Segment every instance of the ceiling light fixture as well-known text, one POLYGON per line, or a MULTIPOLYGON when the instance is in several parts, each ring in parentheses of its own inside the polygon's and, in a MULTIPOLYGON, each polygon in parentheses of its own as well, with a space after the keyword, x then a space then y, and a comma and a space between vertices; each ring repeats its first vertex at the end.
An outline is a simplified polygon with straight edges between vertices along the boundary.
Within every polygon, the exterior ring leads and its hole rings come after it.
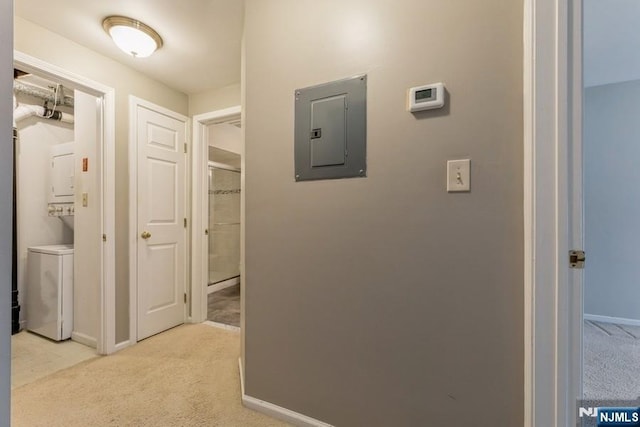
POLYGON ((103 20, 103 28, 111 37, 116 45, 123 51, 132 56, 139 58, 148 57, 156 50, 163 46, 162 37, 152 28, 145 24, 137 20, 122 16, 109 16, 103 20))

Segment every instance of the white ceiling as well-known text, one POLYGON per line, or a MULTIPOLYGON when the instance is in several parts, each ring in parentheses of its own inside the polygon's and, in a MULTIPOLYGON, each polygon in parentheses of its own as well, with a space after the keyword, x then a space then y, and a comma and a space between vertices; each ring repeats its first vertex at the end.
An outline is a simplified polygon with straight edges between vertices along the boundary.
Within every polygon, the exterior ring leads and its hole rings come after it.
POLYGON ((584 0, 584 83, 586 87, 640 79, 640 0, 584 0))
POLYGON ((244 0, 81 0, 15 0, 15 14, 139 71, 180 91, 189 94, 217 88, 240 82, 240 54, 244 15, 244 0), (119 50, 102 28, 102 20, 109 15, 125 15, 141 21, 154 28, 163 38, 164 46, 149 58, 133 58, 119 50))
MULTIPOLYGON (((15 11, 17 15, 133 68, 189 95, 239 82, 240 78, 240 47, 243 28, 244 0, 36 0, 15 0, 15 11), (125 54, 116 47, 102 28, 101 22, 107 15, 123 15, 132 17, 146 23, 158 31, 164 40, 164 46, 151 57, 136 59, 125 54)), ((584 0, 584 86, 594 86, 618 82, 640 79, 640 0, 584 0)))

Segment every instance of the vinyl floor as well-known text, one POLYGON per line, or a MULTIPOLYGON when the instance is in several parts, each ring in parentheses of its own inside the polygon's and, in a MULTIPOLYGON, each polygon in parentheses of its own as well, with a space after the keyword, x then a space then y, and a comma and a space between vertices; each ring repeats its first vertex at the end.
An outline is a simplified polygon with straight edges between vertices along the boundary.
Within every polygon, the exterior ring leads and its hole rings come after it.
POLYGON ((12 348, 11 359, 11 383, 12 389, 35 381, 58 371, 75 365, 81 362, 98 356, 95 349, 70 340, 56 342, 27 331, 22 331, 12 336, 11 341, 12 348))
POLYGON ((237 284, 228 288, 212 293, 208 295, 208 314, 207 319, 211 321, 237 327, 240 327, 240 284, 237 284))

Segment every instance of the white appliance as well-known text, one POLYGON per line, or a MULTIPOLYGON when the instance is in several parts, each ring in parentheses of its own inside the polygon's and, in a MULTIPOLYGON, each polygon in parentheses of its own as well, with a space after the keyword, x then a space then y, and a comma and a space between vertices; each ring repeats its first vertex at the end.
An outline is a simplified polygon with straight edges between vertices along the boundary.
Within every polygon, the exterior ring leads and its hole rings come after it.
POLYGON ((51 172, 50 174, 51 184, 48 203, 48 215, 62 217, 74 215, 74 197, 75 191, 74 187, 75 173, 75 142, 59 144, 51 146, 51 172))
POLYGON ((26 328, 30 331, 58 341, 70 338, 73 325, 73 274, 74 252, 73 245, 51 245, 28 248, 27 267, 26 300, 26 328))

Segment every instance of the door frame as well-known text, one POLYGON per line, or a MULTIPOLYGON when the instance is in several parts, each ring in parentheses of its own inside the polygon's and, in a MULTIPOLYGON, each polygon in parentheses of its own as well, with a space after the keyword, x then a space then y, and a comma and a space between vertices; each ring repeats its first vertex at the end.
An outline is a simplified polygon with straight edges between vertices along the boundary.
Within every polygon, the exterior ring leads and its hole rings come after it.
MULTIPOLYGON (((205 233, 208 228, 208 203, 204 203, 208 200, 208 125, 225 123, 241 119, 241 106, 231 107, 193 116, 192 192, 192 222, 191 269, 191 300, 190 311, 191 315, 189 319, 190 323, 201 323, 207 319, 208 246, 208 237, 205 233)), ((241 182, 244 182, 244 169, 241 167, 241 182)), ((241 265, 245 263, 241 252, 241 265)), ((241 193, 241 205, 245 199, 241 193)), ((243 219, 243 211, 241 206, 241 222, 243 219)), ((243 249, 241 230, 241 250, 243 249)), ((244 155, 241 160, 244 162, 244 155)))
POLYGON ((14 66, 28 72, 32 72, 53 80, 60 81, 64 86, 77 88, 88 94, 101 98, 103 102, 102 114, 101 119, 103 128, 102 139, 98 141, 98 150, 101 154, 102 160, 102 175, 100 179, 100 185, 102 212, 102 231, 95 234, 94 239, 99 240, 102 249, 101 260, 101 280, 99 294, 99 325, 97 333, 97 354, 107 355, 116 351, 115 323, 116 319, 115 278, 115 89, 84 77, 16 50, 14 50, 14 66))
POLYGON ((582 301, 583 283, 581 270, 571 270, 568 265, 568 250, 582 248, 582 175, 581 164, 582 132, 582 0, 524 0, 524 202, 525 258, 524 269, 525 301, 524 404, 525 426, 551 426, 560 427, 576 425, 576 400, 582 395, 582 301))
MULTIPOLYGON (((138 169, 137 121, 136 112, 139 106, 158 112, 185 122, 185 144, 189 148, 190 132, 190 121, 188 117, 133 95, 129 95, 129 210, 129 340, 121 344, 125 347, 135 345, 138 341, 137 315, 138 309, 138 282, 137 265, 138 259, 137 254, 138 240, 137 236, 138 190, 138 181, 137 177, 138 169)), ((189 223, 185 233, 185 284, 184 291, 188 295, 190 287, 189 272, 189 259, 191 258, 189 236, 189 227, 193 228, 189 223)), ((190 207, 189 198, 191 193, 190 176, 190 163, 188 153, 185 162, 185 217, 190 218, 190 207)), ((185 305, 184 321, 188 320, 188 305, 185 305)))

